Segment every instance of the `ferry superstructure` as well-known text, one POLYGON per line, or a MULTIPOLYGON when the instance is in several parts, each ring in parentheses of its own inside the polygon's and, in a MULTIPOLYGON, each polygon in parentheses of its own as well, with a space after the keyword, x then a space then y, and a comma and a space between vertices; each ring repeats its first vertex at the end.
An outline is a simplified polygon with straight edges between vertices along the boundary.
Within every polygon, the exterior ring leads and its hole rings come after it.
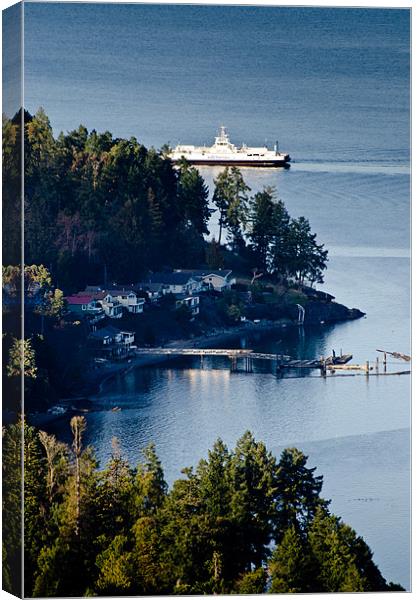
POLYGON ((210 147, 189 145, 177 145, 169 155, 174 164, 185 158, 190 164, 197 165, 249 166, 258 167, 289 167, 290 157, 288 153, 283 153, 278 151, 278 143, 275 144, 274 150, 269 150, 266 146, 260 147, 249 147, 243 144, 240 148, 231 143, 225 127, 221 126, 219 134, 215 138, 214 144, 210 147))

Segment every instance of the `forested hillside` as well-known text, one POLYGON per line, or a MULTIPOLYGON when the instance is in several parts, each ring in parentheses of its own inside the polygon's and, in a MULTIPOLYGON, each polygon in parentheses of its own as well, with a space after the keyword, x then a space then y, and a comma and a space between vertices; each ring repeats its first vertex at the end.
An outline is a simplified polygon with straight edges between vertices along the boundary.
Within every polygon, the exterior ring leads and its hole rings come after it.
MULTIPOLYGON (((147 149, 134 137, 128 139, 114 138, 110 132, 98 133, 83 126, 55 138, 47 115, 40 108, 34 116, 24 112, 24 151, 25 181, 24 198, 25 264, 43 265, 49 269, 55 285, 67 293, 83 288, 87 283, 113 281, 126 283, 139 281, 151 270, 208 266, 215 269, 223 266, 226 246, 245 275, 256 267, 273 279, 292 280, 299 283, 321 281, 328 254, 316 241, 307 219, 290 217, 282 201, 277 201, 275 189, 268 187, 251 195, 239 169, 225 168, 216 178, 213 199, 209 198, 208 187, 196 168, 184 162, 176 169, 167 155, 168 149, 147 149), (208 234, 208 221, 213 210, 220 227, 218 239, 209 244, 203 237, 208 234)), ((19 221, 21 214, 19 202, 19 146, 21 138, 21 115, 17 114, 11 121, 3 116, 4 197, 7 216, 6 232, 8 242, 3 261, 4 266, 19 263, 19 221)))
MULTIPOLYGON (((307 457, 295 448, 283 450, 279 461, 248 431, 239 439, 233 452, 219 439, 195 468, 184 468, 183 475, 169 490, 153 445, 144 449, 142 460, 134 468, 126 461, 114 438, 111 460, 99 471, 92 447, 84 447, 85 417, 76 416, 71 419, 73 442, 70 448, 44 432, 25 425, 25 596, 53 596, 246 593, 373 591, 402 589, 386 582, 372 559, 372 552, 362 538, 329 511, 329 502, 321 498, 322 478, 307 466, 307 457)), ((20 426, 10 426, 5 429, 3 439, 5 489, 10 496, 8 506, 19 500, 18 488, 12 485, 17 463, 14 455, 19 446, 20 426)), ((16 524, 13 514, 5 515, 5 543, 12 549, 16 524)), ((13 554, 6 557, 3 576, 8 590, 13 587, 13 554)))

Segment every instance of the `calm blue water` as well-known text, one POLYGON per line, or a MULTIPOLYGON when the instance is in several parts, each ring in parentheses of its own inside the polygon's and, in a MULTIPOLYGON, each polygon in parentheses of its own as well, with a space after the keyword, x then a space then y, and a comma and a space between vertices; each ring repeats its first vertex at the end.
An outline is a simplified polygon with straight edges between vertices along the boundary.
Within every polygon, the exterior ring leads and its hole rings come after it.
MULTIPOLYGON (((25 4, 26 107, 33 112, 42 104, 56 133, 76 128, 82 121, 89 129, 110 130, 117 136, 136 136, 142 143, 159 147, 166 142, 210 143, 220 122, 228 126, 233 141, 257 144, 277 139, 294 160, 289 171, 243 170, 244 177, 254 192, 266 185, 274 185, 292 216, 306 215, 330 254, 325 286, 340 301, 368 313, 361 321, 303 331, 284 331, 269 339, 241 339, 238 344, 310 358, 342 348, 354 354, 354 362, 376 359, 376 347, 410 352, 410 329, 409 14, 407 10, 54 4, 25 4)), ((88 415, 88 442, 93 443, 102 462, 109 456, 111 436, 117 436, 130 461, 137 462, 141 447, 154 440, 169 482, 179 476, 181 467, 195 463, 220 435, 231 447, 247 428, 277 453, 286 445, 299 445, 325 477, 324 494, 332 499, 332 508, 368 540, 384 576, 410 588, 410 453, 410 376, 388 377, 305 378, 277 380, 266 368, 254 374, 230 374, 224 361, 206 362, 204 370, 192 359, 157 368, 139 369, 108 384, 96 401, 97 411, 88 415), (117 404, 124 409, 119 413, 108 410, 117 404)), ((217 169, 200 169, 211 188, 217 169)), ((61 437, 68 438, 68 425, 60 422, 54 428, 61 437)), ((210 231, 217 232, 214 214, 210 231)))
POLYGON ((298 160, 399 161, 408 157, 409 141, 409 14, 407 10, 174 6, 63 4, 25 4, 25 104, 31 112, 44 105, 56 132, 77 127, 80 122, 99 131, 109 129, 117 136, 135 136, 146 144, 158 147, 167 142, 199 143, 211 141, 220 123, 227 125, 234 140, 255 143, 276 140, 298 160))

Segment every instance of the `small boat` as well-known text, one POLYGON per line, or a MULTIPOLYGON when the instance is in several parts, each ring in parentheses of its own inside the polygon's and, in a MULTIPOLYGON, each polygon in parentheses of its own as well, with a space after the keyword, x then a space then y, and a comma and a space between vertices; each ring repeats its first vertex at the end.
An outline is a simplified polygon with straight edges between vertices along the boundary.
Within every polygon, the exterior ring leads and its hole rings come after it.
POLYGON ((120 407, 116 406, 112 408, 111 411, 114 412, 118 412, 122 410, 120 407))
POLYGON ((288 153, 279 152, 277 141, 273 150, 269 150, 266 145, 262 147, 249 147, 244 144, 240 147, 236 146, 231 142, 224 126, 221 126, 219 135, 215 137, 214 143, 211 147, 188 145, 177 145, 168 155, 175 164, 185 159, 192 165, 212 165, 235 166, 268 167, 289 167, 289 163, 291 159, 288 153))
POLYGON ((331 365, 343 365, 347 364, 351 359, 352 361, 353 355, 351 354, 341 354, 340 356, 336 356, 334 352, 334 350, 332 356, 326 358, 326 364, 331 365))

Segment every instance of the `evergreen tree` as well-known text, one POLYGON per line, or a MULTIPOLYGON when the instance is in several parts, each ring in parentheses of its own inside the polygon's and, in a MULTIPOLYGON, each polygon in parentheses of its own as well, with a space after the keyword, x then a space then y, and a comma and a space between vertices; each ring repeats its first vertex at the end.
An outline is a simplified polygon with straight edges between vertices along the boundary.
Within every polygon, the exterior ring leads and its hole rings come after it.
POLYGON ((231 482, 233 493, 231 503, 233 516, 239 527, 239 544, 237 551, 244 570, 251 570, 253 564, 257 568, 262 565, 269 552, 268 548, 272 535, 272 523, 274 518, 275 508, 276 478, 276 462, 274 458, 262 442, 256 442, 250 432, 246 432, 238 441, 231 462, 231 482))
POLYGON ((154 514, 163 504, 166 498, 167 488, 161 464, 156 454, 154 444, 150 444, 142 451, 143 455, 144 461, 138 464, 135 482, 135 498, 137 514, 142 515, 154 514))
POLYGON ((239 249, 243 243, 243 230, 245 229, 247 220, 247 205, 248 197, 247 192, 251 190, 244 182, 241 172, 235 167, 226 167, 217 177, 214 181, 215 187, 213 201, 219 212, 219 236, 218 243, 221 244, 222 232, 225 227, 228 231, 232 246, 235 250, 239 249))
POLYGON ((22 165, 21 120, 20 110, 13 121, 3 115, 2 128, 2 213, 3 217, 2 222, 3 239, 2 250, 3 264, 19 265, 21 257, 22 209, 22 175, 21 171, 22 165))
POLYGON ((224 259, 222 254, 220 245, 213 237, 206 249, 206 263, 210 269, 219 269, 223 268, 224 264, 224 259))
POLYGON ((339 519, 320 508, 316 511, 316 515, 308 530, 308 544, 316 564, 316 588, 312 591, 331 592, 341 592, 346 591, 353 592, 366 590, 366 579, 360 573, 355 563, 355 558, 345 538, 345 533, 341 527, 339 519))
POLYGON ((238 594, 252 594, 261 594, 265 592, 268 577, 266 572, 263 568, 259 568, 249 572, 243 574, 237 581, 235 585, 235 592, 238 594))
POLYGON ((278 543, 287 529, 292 526, 301 534, 305 533, 308 525, 313 519, 317 508, 322 507, 325 511, 329 503, 320 497, 322 487, 323 477, 314 475, 316 468, 308 468, 306 465, 308 457, 296 448, 291 448, 283 450, 279 463, 279 473, 277 479, 276 530, 275 538, 278 543))
POLYGON ((279 544, 275 549, 269 562, 268 567, 271 578, 271 585, 269 591, 272 593, 298 593, 311 591, 313 582, 312 579, 311 559, 306 544, 295 527, 292 524, 285 532, 279 544))
POLYGON ((179 203, 184 213, 184 218, 189 225, 192 225, 199 234, 209 234, 207 226, 211 213, 208 202, 209 193, 208 188, 198 170, 191 166, 184 160, 180 165, 178 180, 178 197, 179 203))
POLYGON ((327 257, 328 253, 324 246, 316 243, 316 234, 312 234, 309 222, 303 216, 298 219, 292 219, 289 225, 284 241, 284 245, 278 249, 275 254, 274 263, 278 272, 283 272, 288 276, 294 278, 297 283, 302 285, 307 281, 311 283, 323 283, 323 272, 326 268, 327 257))
POLYGON ((99 572, 97 580, 94 586, 98 594, 109 596, 132 594, 133 579, 135 575, 132 564, 131 553, 126 549, 128 542, 127 537, 120 535, 116 535, 106 549, 97 556, 96 562, 99 572))
POLYGON ((279 225, 276 218, 276 206, 273 201, 275 189, 269 187, 260 192, 256 193, 251 200, 249 241, 251 242, 251 249, 254 255, 256 262, 256 266, 265 272, 269 269, 270 253, 271 244, 275 236, 278 234, 277 229, 279 225))
POLYGON ((47 477, 47 465, 42 450, 42 446, 37 431, 25 423, 23 430, 24 448, 24 537, 25 559, 24 563, 25 569, 25 594, 29 594, 33 586, 33 576, 39 553, 47 536, 47 531, 49 512, 47 508, 48 500, 47 477))
POLYGON ((3 548, 2 563, 3 585, 5 590, 15 595, 23 595, 21 578, 22 568, 22 504, 22 458, 23 454, 22 443, 22 423, 20 418, 17 423, 3 427, 2 434, 2 532, 3 548))

